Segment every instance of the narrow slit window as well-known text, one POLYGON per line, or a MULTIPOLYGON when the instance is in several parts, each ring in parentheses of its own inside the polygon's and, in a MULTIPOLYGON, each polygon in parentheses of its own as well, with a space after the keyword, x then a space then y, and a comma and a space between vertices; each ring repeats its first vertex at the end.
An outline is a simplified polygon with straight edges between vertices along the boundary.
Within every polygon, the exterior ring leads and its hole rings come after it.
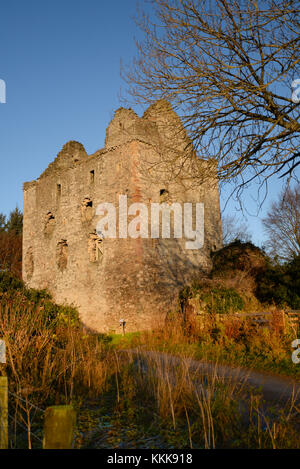
POLYGON ((160 202, 168 202, 169 200, 169 194, 168 190, 164 189, 161 189, 160 192, 160 202))
POLYGON ((95 176, 95 172, 96 171, 92 170, 90 172, 90 183, 93 184, 94 182, 95 176))
POLYGON ((62 187, 61 189, 61 184, 57 184, 57 197, 60 198, 61 197, 62 187))
POLYGON ((81 204, 81 218, 82 222, 90 222, 93 218, 95 213, 93 207, 93 201, 89 198, 85 198, 81 204))

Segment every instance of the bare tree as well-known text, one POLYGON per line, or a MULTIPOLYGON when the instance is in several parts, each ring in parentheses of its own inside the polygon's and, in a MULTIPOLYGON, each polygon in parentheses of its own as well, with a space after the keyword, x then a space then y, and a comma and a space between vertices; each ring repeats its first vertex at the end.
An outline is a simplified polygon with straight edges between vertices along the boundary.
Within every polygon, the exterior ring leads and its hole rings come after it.
POLYGON ((299 184, 293 188, 287 186, 280 194, 277 201, 273 202, 267 215, 263 220, 264 229, 268 236, 268 241, 266 247, 272 257, 282 261, 283 260, 290 260, 300 255, 300 184, 299 184))
POLYGON ((169 100, 182 119, 198 156, 205 160, 217 160, 219 180, 231 181, 238 194, 253 180, 259 183, 259 187, 266 187, 268 179, 275 174, 284 178, 295 174, 295 169, 300 162, 299 137, 300 91, 292 88, 292 82, 300 78, 299 61, 300 52, 299 3, 294 0, 152 0, 155 14, 154 20, 142 11, 137 18, 138 25, 144 33, 145 40, 137 43, 137 56, 133 63, 123 69, 122 73, 128 85, 129 101, 136 103, 152 103, 159 98, 169 100))
POLYGON ((19 277, 23 276, 22 275, 22 236, 14 232, 0 232, 0 271, 8 271, 19 277))
POLYGON ((242 242, 247 242, 251 241, 251 235, 248 229, 246 222, 241 221, 234 215, 223 215, 222 218, 222 222, 223 244, 227 245, 234 241, 238 240, 242 242))

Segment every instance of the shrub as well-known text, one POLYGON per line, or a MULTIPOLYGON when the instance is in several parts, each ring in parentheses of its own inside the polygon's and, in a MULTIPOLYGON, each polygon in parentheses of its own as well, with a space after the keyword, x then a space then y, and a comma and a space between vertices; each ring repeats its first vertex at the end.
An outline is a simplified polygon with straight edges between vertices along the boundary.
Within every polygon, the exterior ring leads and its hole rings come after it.
POLYGON ((254 276, 254 277, 265 269, 266 264, 268 260, 266 256, 261 249, 249 242, 243 243, 241 241, 237 240, 212 254, 213 268, 211 274, 212 277, 222 277, 233 271, 238 270, 243 272, 247 272, 254 276))
POLYGON ((207 312, 212 313, 222 314, 242 310, 244 306, 244 302, 242 298, 234 289, 230 288, 218 287, 220 288, 212 288, 210 292, 204 293, 202 294, 202 298, 205 302, 207 306, 206 307, 207 312))
POLYGON ((19 278, 16 277, 12 274, 9 272, 3 271, 1 272, 0 273, 0 291, 1 293, 5 293, 9 292, 14 293, 17 291, 24 290, 25 288, 24 282, 19 278))
MULTIPOLYGON (((236 241, 212 254, 213 268, 211 274, 213 280, 217 279, 224 284, 236 274, 240 277, 244 274, 247 280, 244 286, 251 290, 259 302, 267 304, 274 304, 281 307, 286 306, 293 309, 300 309, 300 256, 296 257, 290 262, 283 264, 274 265, 261 249, 255 246, 251 243, 244 243, 236 241)), ((239 301, 233 298, 233 304, 239 305, 239 301)))
POLYGON ((300 257, 298 256, 291 262, 281 265, 268 265, 264 273, 257 278, 256 297, 262 302, 269 303, 274 303, 280 306, 287 306, 293 309, 300 309, 300 257))
POLYGON ((244 308, 244 300, 236 290, 232 288, 228 288, 224 287, 220 284, 211 284, 208 282, 203 282, 201 283, 195 283, 190 286, 185 287, 179 294, 179 301, 182 308, 183 308, 189 298, 190 299, 196 296, 201 305, 202 309, 206 312, 211 314, 215 313, 222 314, 239 311, 244 308))
POLYGON ((22 280, 16 277, 9 272, 0 272, 0 295, 2 300, 16 307, 18 306, 21 312, 23 306, 28 303, 31 308, 38 308, 40 315, 48 326, 55 327, 57 323, 68 323, 70 322, 74 325, 79 324, 79 318, 78 311, 72 306, 62 305, 58 305, 53 301, 49 292, 45 290, 28 289, 22 280))

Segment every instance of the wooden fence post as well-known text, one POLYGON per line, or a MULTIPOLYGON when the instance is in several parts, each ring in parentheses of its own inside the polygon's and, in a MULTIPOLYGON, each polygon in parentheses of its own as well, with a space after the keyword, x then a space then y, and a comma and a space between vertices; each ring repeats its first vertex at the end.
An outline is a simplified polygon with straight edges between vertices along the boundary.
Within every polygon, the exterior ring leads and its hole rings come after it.
POLYGON ((0 377, 0 449, 7 449, 8 447, 8 377, 0 377))
POLYGON ((47 408, 45 414, 43 448, 46 449, 71 449, 73 442, 76 419, 76 413, 71 405, 67 405, 65 406, 54 406, 47 408))

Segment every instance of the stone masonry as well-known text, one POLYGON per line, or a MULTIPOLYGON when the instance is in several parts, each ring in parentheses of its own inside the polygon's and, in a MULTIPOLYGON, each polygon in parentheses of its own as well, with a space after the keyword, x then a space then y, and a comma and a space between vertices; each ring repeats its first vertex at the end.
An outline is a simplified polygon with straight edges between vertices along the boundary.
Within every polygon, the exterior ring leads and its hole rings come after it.
POLYGON ((54 160, 38 179, 24 184, 23 278, 29 287, 50 290, 56 302, 72 304, 78 307, 83 323, 92 330, 106 332, 120 332, 120 319, 126 320, 126 331, 132 331, 148 329, 163 323, 168 312, 174 307, 179 289, 196 278, 205 275, 211 269, 210 252, 221 247, 222 239, 218 189, 215 164, 210 167, 210 177, 195 183, 195 166, 198 173, 208 165, 192 154, 189 139, 178 117, 168 102, 161 100, 150 106, 141 119, 132 109, 119 108, 107 129, 104 148, 91 155, 87 154, 82 144, 74 141, 68 142, 54 160), (151 202, 166 203, 204 202, 205 230, 204 245, 201 249, 189 250, 185 248, 186 239, 141 238, 109 239, 99 237, 96 231, 97 223, 101 217, 95 213, 99 203, 108 202, 118 205, 119 195, 128 195, 128 204, 142 202, 150 206, 151 202), (191 154, 190 158, 184 158, 188 150, 191 154))

